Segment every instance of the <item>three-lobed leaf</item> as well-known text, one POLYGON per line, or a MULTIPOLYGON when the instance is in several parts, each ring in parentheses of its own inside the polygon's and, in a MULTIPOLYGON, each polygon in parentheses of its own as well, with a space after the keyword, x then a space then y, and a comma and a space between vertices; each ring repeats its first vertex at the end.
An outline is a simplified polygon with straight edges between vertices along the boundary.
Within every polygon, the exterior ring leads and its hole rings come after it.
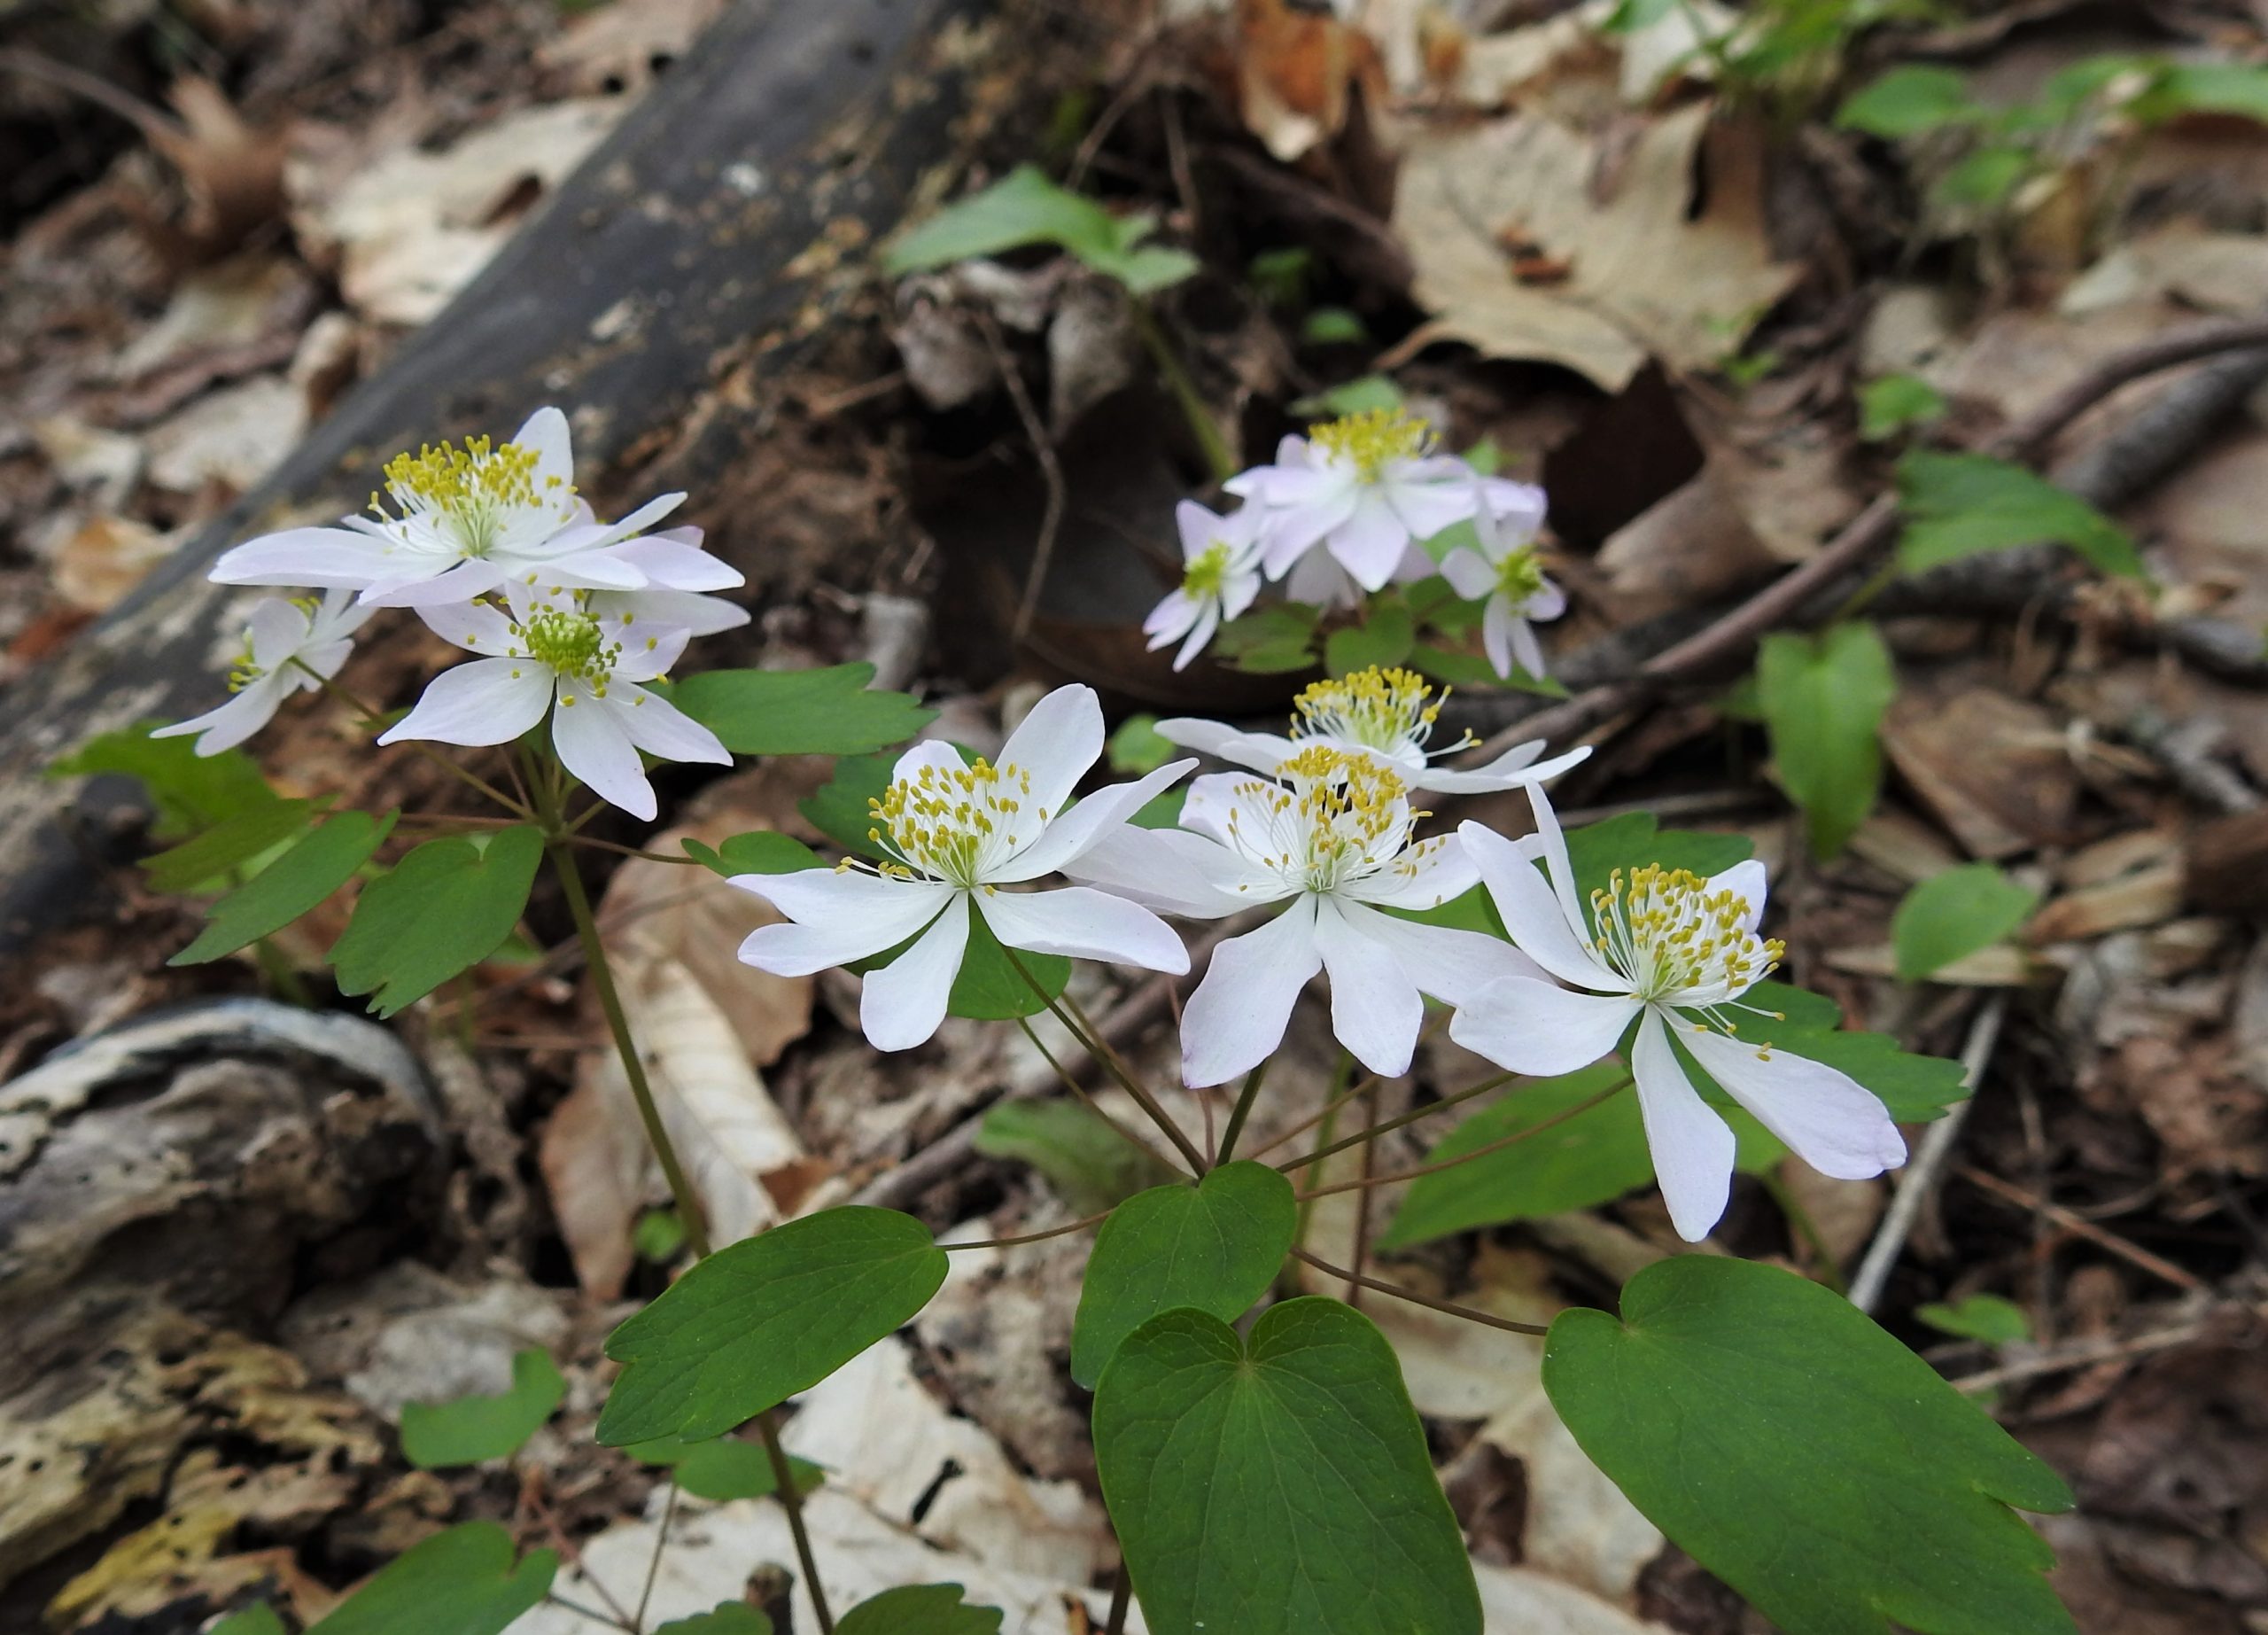
POLYGON ((2013 881, 1991 863, 1976 862, 1945 870, 1913 888, 1900 902, 1891 919, 1891 936, 1898 975, 1907 981, 1920 981, 1953 962, 2006 939, 2023 923, 2039 900, 2035 891, 2013 881))
POLYGON ((1325 639, 1324 664, 1332 675, 1342 675, 1374 666, 1383 667, 1401 665, 1410 657, 1415 645, 1416 631, 1414 618, 1409 606, 1398 598, 1378 601, 1369 608, 1364 623, 1335 630, 1325 639))
POLYGON ((2066 545, 2106 574, 2140 578, 2144 572, 2132 540, 2116 523, 2082 499, 2023 467, 1983 455, 1914 449, 1903 455, 1897 471, 1900 501, 1906 521, 1897 550, 1905 571, 1915 572, 1983 552, 2046 542, 2066 545))
POLYGON ((151 833, 160 839, 200 833, 245 812, 281 803, 253 760, 241 749, 229 749, 208 757, 197 754, 195 736, 153 738, 149 735, 161 722, 144 721, 97 736, 46 768, 50 777, 117 775, 136 778, 145 789, 156 814, 151 833))
POLYGON ((689 837, 680 842, 687 853, 710 870, 727 878, 736 875, 788 873, 827 866, 810 847, 787 835, 770 830, 756 830, 728 837, 716 847, 689 837))
POLYGON ((921 1223, 901 1212, 847 1205, 805 1217, 726 1248, 695 1265, 653 1303, 614 1330, 606 1354, 625 1365, 595 1429, 597 1441, 609 1445, 715 1436, 809 1388, 918 1314, 944 1281, 947 1259, 921 1223))
POLYGON ((2062 1479, 1906 1348, 1835 1293, 1782 1269, 1723 1257, 1688 1255, 1646 1268, 1624 1288, 1620 1320, 1601 1311, 1569 1310, 1554 1320, 1546 1345, 1542 1382, 1582 1451, 1674 1541, 1790 1635, 1875 1635, 1892 1623, 1924 1635, 2069 1635, 2074 1625, 2044 1579, 2054 1553, 2010 1507, 2051 1513, 2071 1507, 2062 1479))
POLYGON ((1298 1209, 1291 1182, 1275 1169, 1253 1161, 1237 1161, 1214 1168, 1198 1184, 1170 1184, 1142 1192, 1118 1207, 1099 1233, 1084 1276, 1074 1324, 1070 1370, 1075 1382, 1091 1390, 1126 1337, 1158 1312, 1185 1307, 1231 1322, 1269 1289, 1297 1234, 1298 1209))
MULTIPOLYGON (((777 1477, 765 1447, 727 1434, 697 1440, 666 1438, 631 1445, 623 1451, 642 1462, 669 1466, 680 1488, 694 1496, 717 1502, 766 1497, 777 1491, 777 1477)), ((787 1461, 798 1496, 812 1491, 825 1479, 822 1467, 790 1455, 787 1461)))
POLYGON ((531 1346, 513 1357, 511 1390, 500 1395, 476 1395, 441 1404, 407 1403, 401 1410, 400 1437, 403 1454, 412 1465, 425 1470, 478 1464, 515 1454, 550 1417, 566 1396, 566 1382, 546 1350, 531 1346))
POLYGON ((144 860, 142 866, 151 889, 165 892, 187 892, 216 882, 230 883, 235 871, 306 830, 313 817, 316 803, 294 798, 254 805, 187 841, 144 860))
POLYGON ((936 712, 904 693, 871 689, 875 667, 865 662, 821 668, 773 671, 742 668, 711 671, 690 675, 676 684, 671 697, 677 707, 713 731, 727 750, 741 755, 864 754, 907 741, 936 718, 936 712))
POLYGON ((512 1536, 496 1522, 477 1521, 462 1523, 425 1539, 377 1572, 344 1603, 307 1631, 308 1635, 497 1635, 547 1595, 559 1563, 552 1550, 536 1550, 515 1563, 512 1536))
POLYGON ((1815 636, 1790 633, 1770 635, 1760 643, 1757 661, 1758 694, 1782 784, 1806 815, 1813 851, 1823 860, 1837 853, 1873 808, 1882 781, 1879 724, 1895 693, 1895 677, 1889 650, 1872 624, 1852 622, 1830 627, 1815 636))
POLYGON ((1272 1307, 1255 1322, 1247 1343, 1225 1322, 1201 1312, 1177 1309, 1150 1319, 1124 1341, 1101 1378, 1092 1413, 1099 1475, 1152 1635, 1480 1635, 1480 1599, 1457 1522, 1434 1476, 1425 1437, 1389 1343, 1363 1314, 1328 1298, 1301 1297, 1272 1307))
POLYGON ((392 829, 399 812, 377 818, 358 811, 336 814, 275 859, 248 883, 218 899, 207 910, 208 923, 195 940, 168 961, 173 966, 201 963, 222 957, 283 929, 322 903, 368 863, 392 829))
POLYGON ((965 1604, 963 1585, 956 1584, 900 1586, 874 1596, 847 1611, 836 1624, 837 1635, 998 1635, 1005 1616, 999 1609, 965 1604))
POLYGON ((364 886, 347 927, 330 954, 342 993, 371 995, 370 1009, 382 1017, 391 1016, 496 952, 510 936, 524 909, 543 852, 542 833, 531 825, 515 825, 483 837, 485 845, 465 837, 431 840, 407 853, 390 872, 364 886))

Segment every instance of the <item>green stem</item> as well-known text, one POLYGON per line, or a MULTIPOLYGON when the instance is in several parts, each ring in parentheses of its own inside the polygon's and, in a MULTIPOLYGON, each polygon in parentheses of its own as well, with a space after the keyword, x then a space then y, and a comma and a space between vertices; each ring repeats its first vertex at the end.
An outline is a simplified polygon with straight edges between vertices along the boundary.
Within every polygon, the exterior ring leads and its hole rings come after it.
POLYGON ((1003 953, 1025 983, 1055 1016, 1107 1071, 1183 1156, 1194 1175, 1202 1176, 1208 1167, 1203 1156, 1147 1089, 1139 1083, 1102 1040, 1074 1001, 1049 994, 1012 947, 1002 945, 1003 953))
POLYGON ((1507 1072, 1492 1077, 1453 1094, 1405 1112, 1336 1141, 1325 1137, 1326 1144, 1300 1157, 1285 1161, 1275 1166, 1282 1172, 1288 1173, 1333 1154, 1432 1116, 1500 1086, 1521 1075, 1507 1072))
POLYGON ((821 1635, 834 1635, 835 1623, 822 1587, 790 1467, 778 1435, 775 1409, 767 1409, 756 1421, 775 1481, 776 1489, 788 1517, 796 1550, 821 1635))
POLYGON ((1130 1575, 1122 1560, 1116 1575, 1112 1600, 1103 1635, 1123 1635, 1132 1597, 1132 1587, 1130 1575))
POLYGON ((1248 1073, 1223 1133, 1216 1160, 1216 1165, 1229 1163, 1256 1099, 1268 1063, 1264 1060, 1248 1073))
POLYGON ((311 1010, 314 1007, 312 996, 288 958, 270 938, 260 938, 252 944, 255 961, 261 974, 284 1000, 297 1008, 311 1010))
MULTIPOLYGON (((1335 1133, 1339 1113, 1347 1097, 1342 1094, 1354 1073, 1352 1055, 1341 1047, 1326 1091, 1326 1110, 1320 1127, 1321 1139, 1328 1145, 1335 1133)), ((1317 1155, 1305 1161, 1308 1166, 1305 1178, 1308 1192, 1300 1196, 1293 1242, 1295 1250, 1304 1244, 1313 1210, 1312 1196, 1321 1180, 1323 1155, 1317 1155)))
POLYGON ((1112 1117, 1068 1071, 1031 1026, 1029 1017, 1017 1017, 1017 1023, 1029 1041, 1055 1072, 1060 1080, 1086 1108, 1149 1161, 1170 1169, 1171 1164, 1135 1133, 1112 1117))
POLYGON ((1146 301, 1134 297, 1130 303, 1138 331, 1202 451, 1216 481, 1223 483, 1239 472, 1238 463, 1203 399, 1146 301))
POLYGON ((1813 1217, 1776 1171, 1767 1170, 1759 1177, 1767 1191, 1789 1222, 1794 1235, 1809 1250, 1817 1280, 1838 1294, 1847 1294, 1841 1267, 1813 1217))
POLYGON ((1627 1078, 1610 1088, 1539 1123, 1448 1159, 1433 1162, 1393 1173, 1322 1187, 1315 1186, 1316 1172, 1310 1169, 1308 1189, 1297 1195, 1303 1205, 1319 1197, 1388 1185, 1451 1169, 1527 1140, 1595 1109, 1632 1085, 1627 1078))

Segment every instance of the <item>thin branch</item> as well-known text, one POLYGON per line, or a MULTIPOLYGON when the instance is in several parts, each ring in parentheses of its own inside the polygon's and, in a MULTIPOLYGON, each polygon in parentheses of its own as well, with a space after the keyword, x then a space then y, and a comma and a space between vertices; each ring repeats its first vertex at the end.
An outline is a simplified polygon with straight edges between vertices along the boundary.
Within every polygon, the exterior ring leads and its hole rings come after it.
POLYGON ((1974 1166, 1964 1166, 1957 1172, 1962 1179, 2010 1203, 2033 1211, 2067 1232, 2087 1240, 2175 1287, 2192 1292, 2204 1291, 2209 1286, 2201 1278, 2060 1205, 1974 1166))
POLYGON ((1534 1336, 1547 1335, 1549 1327, 1508 1320, 1480 1310, 1432 1296, 1331 1265, 1302 1249, 1295 1247, 1289 1251, 1293 1257, 1333 1278, 1341 1279, 1352 1284, 1481 1325, 1512 1333, 1534 1336))
POLYGON ((940 1243, 938 1247, 949 1253, 1018 1246, 1069 1234, 1099 1226, 1108 1218, 1114 1211, 1107 1210, 1061 1226, 1023 1234, 972 1242, 940 1243))
POLYGON ((1029 1017, 1018 1017, 1017 1023, 1032 1046, 1053 1071, 1062 1084, 1091 1112, 1148 1160, 1172 1168, 1171 1164, 1136 1132, 1130 1129, 1108 1113, 1085 1087, 1077 1082, 1033 1029, 1029 1017))
POLYGON ((1302 1203, 1342 1192, 1381 1187, 1451 1169, 1527 1140, 1590 1110, 1629 1087, 1631 1081, 1627 1077, 1611 1087, 1549 1118, 1448 1159, 1436 1161, 1386 1175, 1310 1188, 1295 1195, 1302 1203))
POLYGON ((1043 513, 1034 552, 1011 628, 1011 645, 1021 644, 1027 637, 1053 555, 1067 502, 1068 487, 1053 442, 992 315, 979 304, 969 308, 979 328, 1041 468, 1045 492, 1043 513))
POLYGON ((1490 1078, 1454 1094, 1408 1110, 1386 1121, 1332 1141, 1296 1159, 1283 1161, 1275 1167, 1285 1174, 1347 1148, 1423 1119, 1505 1085, 1522 1075, 1506 1072, 1490 1078))

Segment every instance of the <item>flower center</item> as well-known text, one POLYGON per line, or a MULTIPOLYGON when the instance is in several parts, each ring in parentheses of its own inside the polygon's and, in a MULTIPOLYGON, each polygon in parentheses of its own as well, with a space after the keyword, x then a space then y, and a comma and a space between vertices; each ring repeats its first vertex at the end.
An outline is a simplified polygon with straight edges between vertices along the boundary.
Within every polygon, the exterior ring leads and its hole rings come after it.
POLYGON ((1232 553, 1231 546, 1224 541, 1216 540, 1186 565, 1182 588, 1184 594, 1195 600, 1219 598, 1223 589, 1232 553))
POLYGON ((1421 747, 1429 736, 1441 708, 1425 679, 1411 670, 1373 666, 1335 679, 1312 683, 1294 698, 1293 738, 1326 739, 1373 750, 1386 755, 1421 747))
POLYGON ((1239 783, 1229 822, 1229 837, 1247 857, 1301 889, 1324 893, 1387 869, 1412 875, 1425 849, 1446 843, 1439 839, 1404 848, 1410 829, 1422 814, 1409 810, 1404 782, 1396 773, 1371 755, 1314 744, 1280 764, 1276 784, 1254 779, 1239 783))
MULTIPOLYGON (((385 490, 403 520, 423 517, 443 526, 465 557, 484 557, 493 547, 512 512, 571 495, 574 488, 555 474, 543 479, 540 495, 536 479, 537 450, 513 443, 493 444, 485 436, 470 439, 461 448, 447 440, 437 446, 422 446, 417 455, 400 454, 384 466, 385 490)), ((393 521, 374 492, 369 508, 383 521, 393 521)))
POLYGON ((1431 445, 1432 431, 1428 422, 1401 409, 1373 409, 1346 415, 1333 421, 1310 426, 1309 437, 1334 463, 1353 464, 1363 484, 1376 484, 1389 463, 1418 456, 1431 445))
MULTIPOLYGON (((909 878, 923 876, 966 888, 979 886, 988 864, 1012 853, 1020 845, 1018 824, 1031 792, 1029 774, 1020 767, 997 768, 981 757, 967 767, 950 770, 925 765, 913 776, 894 781, 881 798, 870 800, 869 810, 877 825, 869 830, 869 839, 890 852, 896 860, 880 865, 880 872, 909 878)), ((1037 826, 1044 826, 1050 816, 1043 807, 1037 811, 1037 826)))
POLYGON ((1516 549, 1497 565, 1496 592, 1503 596, 1517 607, 1540 593, 1543 588, 1544 576, 1539 553, 1534 546, 1516 549))
POLYGON ((547 610, 534 613, 517 628, 530 657, 561 674, 575 677, 594 684, 594 690, 603 697, 603 685, 623 653, 619 642, 608 642, 599 620, 586 612, 547 610))
POLYGON ((1590 893, 1596 949, 1629 982, 1640 1000, 1708 1007, 1734 999, 1769 974, 1784 955, 1784 945, 1776 939, 1760 939, 1750 930, 1751 907, 1746 899, 1726 888, 1710 891, 1708 882, 1689 871, 1650 864, 1628 872, 1614 870, 1607 888, 1590 893))

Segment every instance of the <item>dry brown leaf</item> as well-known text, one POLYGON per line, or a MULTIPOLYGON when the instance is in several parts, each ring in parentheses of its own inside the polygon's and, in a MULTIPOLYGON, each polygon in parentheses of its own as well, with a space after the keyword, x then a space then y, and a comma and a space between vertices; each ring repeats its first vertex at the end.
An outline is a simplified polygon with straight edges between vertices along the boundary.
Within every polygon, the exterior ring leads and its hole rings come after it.
POLYGON ((563 89, 575 95, 613 95, 641 92, 667 67, 689 51, 722 8, 724 0, 641 0, 633 5, 602 5, 571 17, 555 39, 546 42, 536 53, 537 66, 548 74, 557 76, 563 89))
POLYGON ((1470 128, 1426 132, 1413 141, 1403 160, 1393 223, 1417 268, 1413 293, 1436 316, 1398 350, 1406 353, 1433 339, 1464 339, 1490 356, 1557 362, 1619 392, 1651 354, 1687 372, 1709 367, 1736 348, 1756 320, 1791 286, 1801 269, 1773 261, 1764 221, 1762 139, 1746 125, 1711 125, 1712 108, 1703 104, 1642 123, 1625 153, 1611 136, 1596 142, 1541 115, 1518 113, 1470 128), (1547 286, 1523 285, 1511 276, 1504 245, 1513 242, 1570 267, 1566 280, 1547 286), (1705 207, 1693 216, 1698 165, 1706 167, 1705 207), (1616 152, 1612 183, 1601 183, 1610 146, 1616 152))
POLYGON ((1279 161, 1291 162, 1334 138, 1344 129, 1359 92, 1373 108, 1382 105, 1386 90, 1383 64, 1371 38, 1330 12, 1297 9, 1280 0, 1236 0, 1234 51, 1239 106, 1245 124, 1279 161))
POLYGON ((284 203, 284 145, 279 133, 258 131, 246 125, 221 86, 201 77, 187 76, 175 82, 167 94, 182 121, 179 129, 153 126, 151 142, 180 174, 190 203, 178 226, 153 230, 163 248, 185 262, 203 261, 237 248, 251 233, 280 215, 284 203))
POLYGON ((1883 743, 1897 769, 1973 859, 2001 859, 2041 845, 2068 841, 2080 787, 2055 716, 2039 705, 1982 686, 1954 683, 1905 686, 1887 712, 1882 728, 1883 743))
MULTIPOLYGON (((1480 1591, 1486 1635, 1668 1635, 1667 1625, 1641 1620, 1612 1603, 1536 1569, 1476 1564, 1475 1571, 1480 1591)), ((1556 1491, 1549 1502, 1557 1503, 1556 1491)))
POLYGON ((2026 941, 2039 946, 2101 936, 2110 931, 2155 926, 2175 917, 2183 909, 2185 873, 2178 858, 2169 858, 2130 875, 2059 896, 2041 908, 2023 929, 2026 941))
POLYGON ((300 391, 279 372, 254 375, 198 397, 148 431, 149 480, 156 487, 182 494, 194 494, 214 483, 233 494, 247 491, 286 453, 298 445, 307 421, 306 405, 300 391))
POLYGON ((88 612, 103 612, 116 605, 178 542, 179 535, 165 533, 133 518, 100 514, 89 518, 64 541, 53 562, 55 591, 74 608, 88 612))

